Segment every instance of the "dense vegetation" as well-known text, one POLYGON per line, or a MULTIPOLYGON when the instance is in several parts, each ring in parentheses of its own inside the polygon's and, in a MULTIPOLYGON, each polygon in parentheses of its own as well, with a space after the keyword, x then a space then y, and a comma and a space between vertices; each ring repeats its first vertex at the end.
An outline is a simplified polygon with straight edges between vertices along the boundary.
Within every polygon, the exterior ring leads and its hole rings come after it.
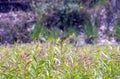
MULTIPOLYGON (((18 25, 13 23, 14 29, 10 27, 6 29, 7 26, 12 22, 14 22, 14 20, 7 23, 4 22, 5 25, 0 24, 0 43, 1 41, 6 44, 0 46, 0 79, 120 79, 120 46, 116 44, 110 45, 106 43, 105 45, 96 44, 101 40, 97 40, 103 37, 110 39, 113 36, 119 44, 120 38, 120 27, 119 20, 118 3, 110 2, 115 0, 61 0, 40 0, 40 3, 34 2, 29 5, 31 9, 27 12, 27 4, 26 6, 25 11, 21 3, 10 3, 10 5, 15 4, 13 9, 12 10, 16 12, 10 12, 11 7, 8 5, 9 8, 8 13, 9 15, 13 14, 17 16, 18 15, 22 15, 18 17, 22 20, 18 25), (24 15, 28 15, 33 18, 29 12, 33 10, 36 17, 35 21, 32 19, 31 23, 26 20, 31 19, 24 15), (27 31, 32 23, 35 23, 35 27, 33 31, 27 31), (6 31, 2 34, 1 28, 3 28, 3 26, 6 31), (7 46, 6 41, 12 43, 7 46), (21 10, 15 10, 15 6, 17 6, 16 8, 21 10), (82 44, 79 43, 81 39, 82 40, 82 44), (11 33, 10 37, 6 37, 11 33), (114 18, 116 15, 117 19, 114 18), (25 18, 21 18, 21 16, 24 17, 25 18), (22 41, 19 45, 18 43, 22 41), (16 4, 20 4, 19 6, 16 4), (10 38, 10 42, 8 41, 10 38)), ((3 10, 3 6, 0 4, 0 10, 3 10)), ((4 4, 4 8, 6 7, 4 4)), ((5 13, 0 13, 3 14, 5 13)))
MULTIPOLYGON (((56 36, 57 37, 64 37, 64 36, 68 37, 72 34, 71 33, 75 33, 76 36, 81 34, 82 33, 86 34, 85 35, 85 40, 86 44, 95 44, 102 40, 102 39, 106 40, 111 41, 111 39, 115 39, 112 41, 119 42, 119 29, 117 29, 118 31, 115 30, 118 25, 119 27, 119 17, 118 13, 119 11, 118 6, 119 5, 114 3, 114 0, 88 0, 90 1, 78 0, 75 1, 73 0, 58 1, 41 1, 41 4, 37 3, 39 4, 34 5, 36 12, 38 15, 38 22, 36 25, 32 35, 33 38, 38 39, 40 35, 40 37, 45 37, 47 40, 49 37, 48 33, 49 35, 50 33, 50 37, 52 32, 52 37, 56 36), (46 32, 41 31, 41 29, 46 29, 50 30, 48 31, 43 30, 46 32), (70 34, 69 35, 69 31, 71 31, 70 34), (67 36, 66 34, 67 32, 67 36)), ((81 39, 80 37, 79 39, 81 39)))
POLYGON ((78 47, 70 44, 67 42, 68 40, 62 42, 58 39, 57 41, 42 43, 33 44, 21 45, 16 45, 12 47, 0 47, 0 78, 3 79, 120 79, 120 52, 120 46, 112 46, 108 45, 104 46, 96 46, 90 45, 78 47))

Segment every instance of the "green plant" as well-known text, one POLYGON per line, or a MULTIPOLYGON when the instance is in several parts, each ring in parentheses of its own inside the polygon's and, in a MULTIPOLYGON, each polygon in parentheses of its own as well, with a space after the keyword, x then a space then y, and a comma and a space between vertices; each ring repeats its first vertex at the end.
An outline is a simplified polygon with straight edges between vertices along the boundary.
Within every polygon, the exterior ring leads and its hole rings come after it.
MULTIPOLYGON (((75 34, 76 37, 79 33, 79 30, 77 29, 72 28, 74 27, 69 27, 66 31, 62 32, 61 31, 59 28, 55 28, 49 29, 47 27, 41 26, 38 24, 37 23, 32 34, 32 38, 35 40, 38 40, 40 37, 40 39, 43 38, 49 40, 49 41, 56 40, 56 39, 61 37, 61 39, 64 38, 66 38, 72 35, 73 34, 75 34)), ((73 39, 74 39, 74 38, 73 37, 73 39)))
POLYGON ((107 4, 107 0, 99 0, 96 4, 96 6, 106 5, 107 4))
POLYGON ((95 26, 95 22, 93 21, 92 23, 92 21, 88 19, 89 20, 86 19, 84 26, 85 33, 88 39, 89 38, 93 37, 96 38, 98 36, 97 31, 97 27, 95 26))
POLYGON ((60 29, 56 28, 52 29, 49 29, 43 26, 40 26, 40 24, 36 24, 36 25, 32 34, 32 38, 35 40, 38 40, 39 38, 39 36, 44 37, 44 38, 49 40, 50 39, 57 39, 60 35, 61 32, 60 29))
POLYGON ((118 24, 116 24, 115 29, 115 35, 118 41, 119 39, 120 41, 120 25, 118 24))

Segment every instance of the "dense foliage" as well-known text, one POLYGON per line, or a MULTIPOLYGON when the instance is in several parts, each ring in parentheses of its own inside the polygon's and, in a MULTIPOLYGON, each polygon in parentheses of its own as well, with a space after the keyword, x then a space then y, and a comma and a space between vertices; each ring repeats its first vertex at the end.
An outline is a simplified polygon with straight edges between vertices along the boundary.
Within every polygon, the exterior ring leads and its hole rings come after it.
MULTIPOLYGON (((91 19, 91 15, 87 12, 87 5, 86 7, 82 5, 80 4, 79 5, 79 2, 75 1, 67 1, 62 3, 62 1, 54 2, 56 1, 46 2, 43 1, 43 3, 39 4, 36 6, 35 6, 37 14, 38 14, 38 20, 39 26, 37 24, 33 33, 34 36, 33 37, 35 38, 39 37, 38 31, 37 31, 39 27, 41 29, 41 26, 46 27, 53 30, 51 31, 55 31, 56 34, 56 29, 60 30, 59 33, 61 30, 64 34, 68 31, 72 29, 73 29, 75 30, 71 33, 73 33, 77 31, 78 35, 77 33, 78 36, 79 32, 85 32, 88 38, 93 37, 93 38, 96 37, 97 33, 97 28, 95 31, 94 26, 96 29, 96 25, 95 23, 93 24, 91 19), (92 30, 87 30, 87 28, 89 28, 92 30), (83 8, 81 7, 83 6, 83 8), (89 25, 90 23, 90 27, 89 25)), ((87 4, 83 1, 79 1, 83 4, 87 4)), ((88 3, 90 4, 93 2, 88 3)), ((70 35, 69 33, 68 37, 70 35)), ((58 36, 59 37, 60 33, 58 36)))
MULTIPOLYGON (((119 14, 116 7, 118 7, 118 3, 112 4, 115 0, 58 0, 41 0, 40 3, 31 3, 32 7, 35 7, 33 12, 18 10, 13 12, 11 11, 7 13, 0 13, 3 16, 0 16, 0 43, 5 43, 5 45, 0 45, 0 79, 120 79, 120 46, 115 43, 112 45, 107 45, 108 44, 112 44, 108 42, 110 41, 105 41, 106 45, 102 45, 96 43, 95 41, 101 41, 97 39, 104 37, 103 41, 107 38, 115 37, 115 40, 119 42, 120 40, 120 35, 119 14), (36 21, 37 18, 37 22, 33 31, 33 25, 36 21), (10 43, 15 43, 13 44, 7 44, 6 45, 6 41, 10 43), (28 44, 22 44, 27 42, 32 42, 28 44), (36 41, 32 41, 30 34, 34 40, 36 41), (17 44, 16 42, 21 43, 21 44, 17 44), (17 17, 17 20, 13 19, 17 17), (86 45, 91 44, 93 45, 86 45), (36 17, 36 18, 34 16, 38 16, 36 17), (79 43, 82 42, 82 44, 79 43)), ((39 1, 39 0, 27 0, 30 1, 39 1)), ((12 0, 6 0, 7 2, 12 0)), ((4 7, 8 7, 5 4, 4 7)), ((1 11, 3 8, 0 7, 1 11)), ((12 8, 14 9, 16 5, 12 8)), ((19 7, 21 10, 20 6, 19 7)))
POLYGON ((120 52, 120 46, 108 46, 110 45, 102 46, 87 46, 79 47, 72 45, 68 43, 69 40, 64 41, 61 43, 62 42, 58 39, 57 41, 43 43, 39 43, 30 45, 31 44, 23 45, 16 45, 12 47, 0 47, 0 78, 3 79, 47 79, 100 79, 120 79, 120 52))

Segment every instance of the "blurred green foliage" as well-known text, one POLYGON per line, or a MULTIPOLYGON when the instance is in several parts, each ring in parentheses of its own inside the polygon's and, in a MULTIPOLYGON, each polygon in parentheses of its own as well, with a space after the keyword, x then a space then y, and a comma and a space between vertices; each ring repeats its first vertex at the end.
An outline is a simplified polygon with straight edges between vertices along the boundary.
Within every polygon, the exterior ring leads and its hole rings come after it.
POLYGON ((92 22, 91 22, 90 18, 89 20, 86 20, 84 28, 85 28, 85 33, 87 37, 87 38, 96 37, 94 38, 98 37, 97 27, 96 26, 94 21, 92 22))
POLYGON ((120 25, 117 23, 115 27, 115 35, 118 41, 120 41, 120 25))
POLYGON ((35 8, 38 18, 38 24, 36 24, 33 34, 33 36, 36 40, 39 36, 44 36, 47 40, 50 37, 58 38, 59 37, 72 35, 70 34, 75 33, 75 35, 79 35, 79 34, 81 31, 85 33, 88 39, 92 37, 93 38, 97 38, 98 36, 98 32, 99 22, 96 22, 96 18, 98 21, 99 17, 91 18, 91 15, 93 14, 89 14, 88 10, 96 9, 94 8, 97 6, 105 6, 111 2, 107 0, 75 0, 63 0, 65 1, 58 0, 56 1, 53 0, 49 1, 42 1, 39 5, 39 2, 35 8))
POLYGON ((48 41, 44 43, 41 43, 37 42, 37 44, 29 44, 17 45, 17 44, 13 47, 7 47, 1 46, 0 49, 0 54, 1 58, 0 63, 0 79, 120 79, 120 74, 119 76, 120 68, 120 46, 112 46, 108 45, 104 46, 95 46, 91 45, 83 46, 78 47, 71 44, 68 44, 66 41, 60 42, 62 40, 58 39, 53 43, 48 41))

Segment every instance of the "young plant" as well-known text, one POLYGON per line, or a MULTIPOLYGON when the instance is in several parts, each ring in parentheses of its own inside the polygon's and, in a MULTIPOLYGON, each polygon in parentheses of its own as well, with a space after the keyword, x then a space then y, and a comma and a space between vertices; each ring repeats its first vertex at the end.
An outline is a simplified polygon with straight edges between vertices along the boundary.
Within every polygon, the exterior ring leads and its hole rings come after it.
MULTIPOLYGON (((91 38, 91 42, 93 38, 93 41, 95 37, 96 39, 98 37, 97 28, 95 25, 95 22, 91 22, 91 20, 86 20, 84 26, 85 33, 86 35, 88 40, 90 40, 91 38)), ((89 42, 90 41, 88 41, 88 42, 89 42)))

